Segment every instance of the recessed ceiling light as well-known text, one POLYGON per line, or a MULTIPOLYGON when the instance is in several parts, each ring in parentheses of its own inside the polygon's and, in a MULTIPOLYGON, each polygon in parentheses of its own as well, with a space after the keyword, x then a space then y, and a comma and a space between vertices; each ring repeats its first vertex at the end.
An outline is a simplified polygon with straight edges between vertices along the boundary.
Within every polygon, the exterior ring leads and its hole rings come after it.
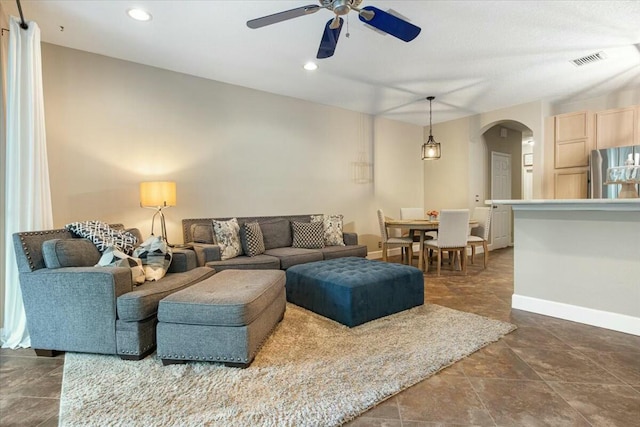
POLYGON ((319 66, 315 63, 311 61, 310 61, 306 63, 303 68, 306 70, 311 71, 313 71, 317 69, 318 67, 319 66))
POLYGON ((127 10, 127 13, 130 17, 136 20, 141 21, 148 21, 152 18, 151 14, 141 9, 135 8, 127 10))

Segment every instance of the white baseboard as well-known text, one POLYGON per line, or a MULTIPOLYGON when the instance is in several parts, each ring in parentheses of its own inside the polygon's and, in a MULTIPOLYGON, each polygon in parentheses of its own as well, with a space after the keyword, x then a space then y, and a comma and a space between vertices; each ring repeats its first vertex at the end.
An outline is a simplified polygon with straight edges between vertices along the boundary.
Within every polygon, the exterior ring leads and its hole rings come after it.
POLYGON ((610 312, 583 307, 557 302, 513 294, 512 299, 512 308, 531 312, 595 326, 640 336, 640 318, 617 313, 610 312))
MULTIPOLYGON (((382 259, 382 250, 372 252, 368 252, 367 257, 367 259, 382 259)), ((401 252, 401 248, 399 247, 397 248, 390 249, 386 252, 388 256, 400 256, 401 252)))

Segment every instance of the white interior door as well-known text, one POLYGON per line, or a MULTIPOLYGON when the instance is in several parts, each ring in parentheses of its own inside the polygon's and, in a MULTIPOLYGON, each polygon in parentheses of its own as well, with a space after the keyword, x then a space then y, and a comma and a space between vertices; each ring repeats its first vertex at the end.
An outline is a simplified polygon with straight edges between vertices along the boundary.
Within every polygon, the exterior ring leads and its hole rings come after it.
POLYGON ((530 167, 524 170, 523 177, 523 200, 529 200, 533 199, 533 171, 530 167))
MULTIPOLYGON (((505 153, 491 152, 491 198, 495 200, 503 200, 512 198, 511 189, 511 155, 505 153)), ((497 249, 509 246, 511 238, 511 206, 497 205, 492 205, 491 231, 492 249, 497 249)))

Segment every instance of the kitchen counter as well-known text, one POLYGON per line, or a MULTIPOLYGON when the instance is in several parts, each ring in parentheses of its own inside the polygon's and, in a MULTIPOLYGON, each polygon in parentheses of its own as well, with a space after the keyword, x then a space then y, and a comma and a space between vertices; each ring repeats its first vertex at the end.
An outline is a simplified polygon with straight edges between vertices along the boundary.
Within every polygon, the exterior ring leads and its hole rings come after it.
POLYGON ((486 205, 494 204, 511 205, 514 210, 569 210, 574 211, 578 210, 593 211, 635 211, 640 212, 640 198, 635 199, 544 199, 522 200, 485 200, 486 205))
POLYGON ((633 334, 640 335, 640 199, 587 199, 582 200, 493 200, 486 203, 508 205, 513 208, 514 220, 514 293, 511 307, 633 334))

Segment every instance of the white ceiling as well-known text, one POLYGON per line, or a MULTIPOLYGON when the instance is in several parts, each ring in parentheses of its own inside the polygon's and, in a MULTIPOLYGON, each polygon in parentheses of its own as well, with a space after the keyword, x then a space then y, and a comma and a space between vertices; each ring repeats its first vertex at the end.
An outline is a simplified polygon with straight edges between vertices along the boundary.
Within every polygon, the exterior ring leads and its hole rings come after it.
MULTIPOLYGON (((385 10, 392 9, 423 29, 421 34, 410 44, 372 31, 359 21, 355 12, 349 14, 349 38, 344 27, 334 57, 319 61, 318 71, 308 72, 301 67, 307 60, 314 59, 325 24, 333 15, 328 10, 254 30, 245 25, 247 20, 312 3, 316 0, 260 1, 148 1, 141 0, 92 1, 22 0, 25 19, 36 21, 41 28, 43 41, 206 78, 422 125, 428 124, 428 95, 436 96, 433 106, 433 122, 439 122, 541 99, 554 102, 592 98, 620 89, 640 86, 640 1, 392 1, 364 0, 361 6, 370 5, 385 10), (576 67, 568 61, 601 51, 608 57, 606 61, 576 67), (133 6, 147 9, 154 17, 144 24, 130 19, 125 12, 133 6)), ((7 14, 18 16, 15 0, 0 0, 7 14)))

